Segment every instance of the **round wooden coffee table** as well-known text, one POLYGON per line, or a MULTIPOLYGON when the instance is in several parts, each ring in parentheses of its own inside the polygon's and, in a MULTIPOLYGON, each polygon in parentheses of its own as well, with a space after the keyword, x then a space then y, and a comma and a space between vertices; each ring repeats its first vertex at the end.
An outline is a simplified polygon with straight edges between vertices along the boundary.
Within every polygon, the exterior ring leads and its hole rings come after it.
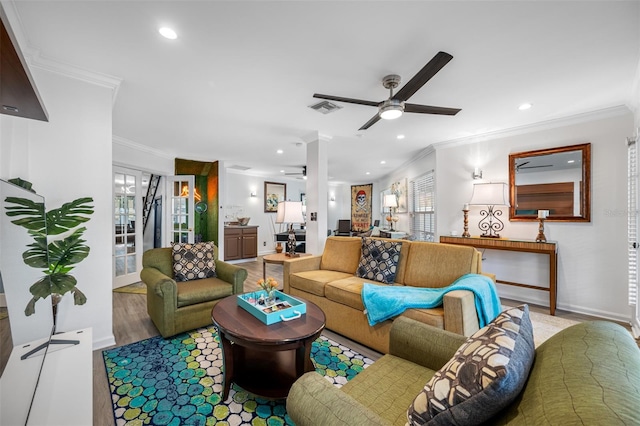
POLYGON ((277 399, 286 398, 294 381, 305 373, 314 370, 310 355, 313 341, 318 338, 325 325, 325 315, 319 307, 309 301, 303 300, 306 304, 306 314, 294 320, 267 325, 255 317, 237 304, 237 294, 223 299, 214 306, 211 313, 213 322, 217 329, 222 343, 224 364, 223 373, 223 401, 228 397, 231 382, 254 394, 267 398, 277 399))

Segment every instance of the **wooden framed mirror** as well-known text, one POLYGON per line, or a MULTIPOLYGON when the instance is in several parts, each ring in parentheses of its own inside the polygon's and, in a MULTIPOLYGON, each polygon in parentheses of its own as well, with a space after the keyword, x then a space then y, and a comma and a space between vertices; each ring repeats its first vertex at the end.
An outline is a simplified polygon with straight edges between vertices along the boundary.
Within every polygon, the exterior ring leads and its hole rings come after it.
POLYGON ((591 143, 509 154, 509 174, 510 202, 509 217, 510 221, 538 221, 538 210, 548 210, 549 214, 546 220, 551 221, 582 222, 590 222, 591 197, 590 192, 591 158, 591 143))

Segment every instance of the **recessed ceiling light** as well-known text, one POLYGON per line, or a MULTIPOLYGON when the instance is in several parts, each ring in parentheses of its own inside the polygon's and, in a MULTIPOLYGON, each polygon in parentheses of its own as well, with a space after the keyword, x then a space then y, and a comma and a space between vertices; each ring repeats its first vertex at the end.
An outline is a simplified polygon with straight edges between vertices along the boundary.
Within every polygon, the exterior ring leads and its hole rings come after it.
POLYGON ((370 172, 367 172, 364 174, 369 175, 370 175, 370 172))
POLYGON ((380 164, 386 164, 386 162, 387 161, 384 160, 380 161, 380 164))
POLYGON ((575 160, 568 160, 567 163, 571 164, 575 162, 575 160))
POLYGON ((397 139, 398 139, 400 140, 405 138, 405 135, 401 134, 399 135, 397 135, 397 139))
POLYGON ((285 173, 285 170, 280 170, 280 173, 285 173))
POLYGON ((283 150, 282 149, 278 149, 277 152, 277 154, 283 154, 283 150))
POLYGON ((517 108, 520 110, 527 110, 531 108, 532 106, 532 104, 530 103, 523 103, 517 108))
POLYGON ((158 30, 161 35, 166 38, 172 40, 177 39, 177 33, 172 29, 167 27, 163 27, 158 30))

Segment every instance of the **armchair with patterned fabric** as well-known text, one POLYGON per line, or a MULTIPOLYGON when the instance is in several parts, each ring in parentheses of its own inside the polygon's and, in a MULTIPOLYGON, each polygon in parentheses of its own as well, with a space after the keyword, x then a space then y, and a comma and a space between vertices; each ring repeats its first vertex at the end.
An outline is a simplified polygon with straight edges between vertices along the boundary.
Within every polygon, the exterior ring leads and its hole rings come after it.
MULTIPOLYGON (((174 268, 174 247, 149 249, 143 255, 143 268, 140 275, 147 288, 147 310, 151 318, 163 337, 168 337, 176 334, 212 324, 211 310, 218 301, 230 295, 242 293, 244 282, 248 275, 246 269, 227 263, 218 259, 217 247, 208 242, 209 250, 213 250, 211 264, 216 274, 202 267, 192 273, 184 264, 174 268)), ((188 252, 185 257, 201 255, 188 252)), ((194 263, 199 266, 198 262, 185 262, 190 265, 194 263)), ((194 247, 199 246, 195 244, 189 246, 194 247)))

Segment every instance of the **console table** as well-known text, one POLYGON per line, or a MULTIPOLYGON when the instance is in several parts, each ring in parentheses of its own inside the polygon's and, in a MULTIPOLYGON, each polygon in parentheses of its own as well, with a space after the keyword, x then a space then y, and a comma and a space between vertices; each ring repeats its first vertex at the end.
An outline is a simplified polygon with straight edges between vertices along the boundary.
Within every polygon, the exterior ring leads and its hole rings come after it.
POLYGON ((525 252, 549 255, 549 287, 544 287, 500 280, 496 279, 497 283, 545 291, 549 292, 550 315, 555 315, 557 295, 557 258, 558 246, 556 242, 549 241, 545 242, 537 242, 529 240, 514 240, 498 238, 464 237, 440 236, 440 243, 471 246, 480 249, 502 250, 518 252, 525 252))

